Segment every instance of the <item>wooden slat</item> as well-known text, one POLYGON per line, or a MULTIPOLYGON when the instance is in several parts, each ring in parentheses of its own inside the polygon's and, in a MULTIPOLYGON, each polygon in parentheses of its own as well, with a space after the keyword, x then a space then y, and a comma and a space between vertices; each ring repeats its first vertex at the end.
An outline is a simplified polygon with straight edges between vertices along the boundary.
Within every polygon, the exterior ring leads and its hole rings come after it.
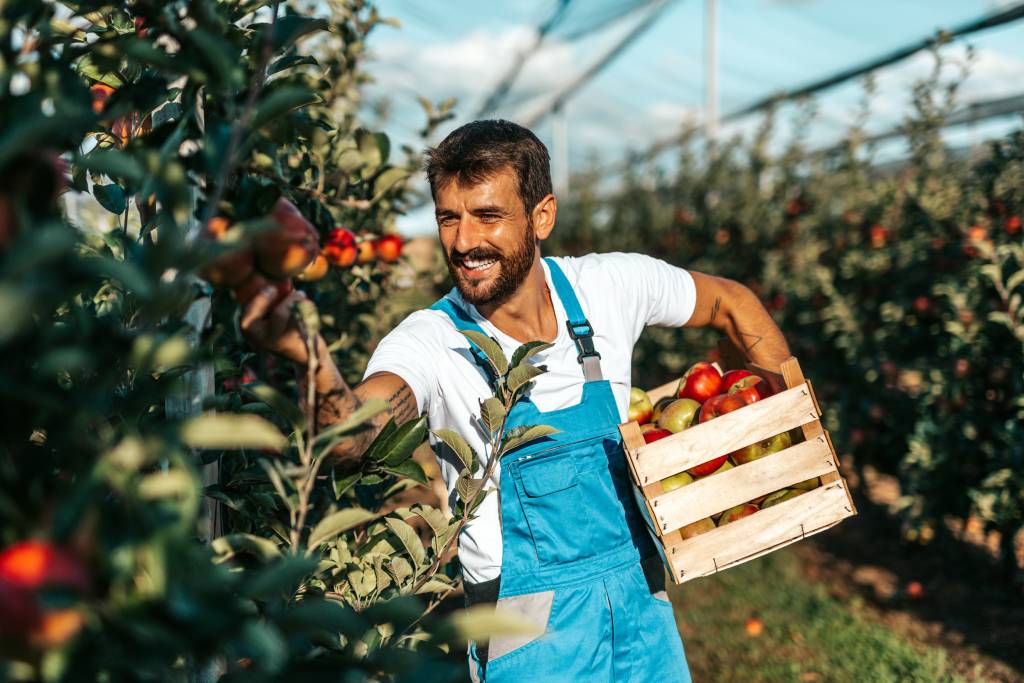
MULTIPOLYGON (((630 469, 633 482, 642 492, 647 513, 652 521, 652 526, 658 537, 662 539, 662 544, 669 544, 682 540, 678 530, 664 532, 653 522, 655 518, 650 501, 655 497, 663 493, 660 480, 646 487, 641 487, 633 465, 633 458, 625 457, 630 469)), ((645 445, 641 431, 636 422, 631 422, 620 425, 620 429, 626 453, 632 452, 645 445)))
POLYGON ((674 380, 649 391, 647 393, 653 405, 656 404, 662 398, 670 396, 675 396, 678 386, 678 380, 674 380))
POLYGON ((802 385, 744 407, 638 449, 630 454, 635 460, 634 465, 640 484, 644 486, 714 458, 813 421, 817 421, 818 417, 806 385, 802 385))
POLYGON ((804 442, 746 464, 698 480, 688 485, 649 499, 655 520, 662 532, 676 529, 786 487, 837 470, 832 455, 824 436, 811 441, 804 442))
POLYGON ((677 583, 714 573, 757 557, 818 532, 855 513, 850 504, 845 482, 840 480, 726 525, 669 546, 666 553, 673 579, 677 583))

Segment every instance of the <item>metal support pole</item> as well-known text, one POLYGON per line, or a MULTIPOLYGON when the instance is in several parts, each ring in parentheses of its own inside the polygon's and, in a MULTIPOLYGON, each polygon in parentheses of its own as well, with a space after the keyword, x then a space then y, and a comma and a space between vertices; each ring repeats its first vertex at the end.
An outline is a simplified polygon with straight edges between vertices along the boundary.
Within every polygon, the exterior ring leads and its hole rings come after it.
POLYGON ((709 156, 713 155, 718 133, 718 93, 717 74, 718 70, 717 37, 717 0, 705 0, 705 133, 709 156))

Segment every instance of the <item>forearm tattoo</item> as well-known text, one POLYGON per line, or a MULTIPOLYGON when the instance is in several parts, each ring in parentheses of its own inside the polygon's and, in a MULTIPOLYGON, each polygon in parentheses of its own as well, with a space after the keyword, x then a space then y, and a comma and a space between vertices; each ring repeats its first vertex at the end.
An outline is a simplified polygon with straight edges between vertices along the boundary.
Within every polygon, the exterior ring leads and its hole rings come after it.
POLYGON ((418 417, 417 413, 415 397, 408 385, 403 384, 400 388, 393 393, 387 400, 390 406, 390 412, 397 424, 402 424, 418 417))
POLYGON ((749 352, 762 341, 763 337, 755 334, 739 331, 741 341, 745 350, 749 352))
POLYGON ((715 320, 720 309, 721 301, 721 297, 716 297, 715 301, 713 305, 711 313, 709 322, 713 323, 715 320))

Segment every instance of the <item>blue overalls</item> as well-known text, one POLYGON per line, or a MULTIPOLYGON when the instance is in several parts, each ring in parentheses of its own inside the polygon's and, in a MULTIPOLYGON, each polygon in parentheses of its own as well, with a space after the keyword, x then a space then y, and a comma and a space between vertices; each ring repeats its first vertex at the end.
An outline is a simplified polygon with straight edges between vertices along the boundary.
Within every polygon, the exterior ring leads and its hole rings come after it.
MULTIPOLYGON (((556 291, 567 313, 569 330, 579 349, 585 380, 580 404, 543 413, 526 397, 511 410, 507 426, 546 424, 561 432, 511 451, 501 460, 500 499, 503 553, 496 610, 512 613, 537 625, 543 636, 492 637, 484 663, 480 661, 475 644, 470 645, 470 675, 475 682, 690 683, 690 675, 672 609, 665 593, 663 565, 638 514, 630 484, 618 428, 619 414, 609 381, 601 378, 599 358, 592 344, 592 330, 567 279, 553 260, 546 259, 556 291)), ((458 330, 484 331, 447 297, 432 306, 447 313, 458 330)), ((481 351, 473 348, 479 364, 481 351)))

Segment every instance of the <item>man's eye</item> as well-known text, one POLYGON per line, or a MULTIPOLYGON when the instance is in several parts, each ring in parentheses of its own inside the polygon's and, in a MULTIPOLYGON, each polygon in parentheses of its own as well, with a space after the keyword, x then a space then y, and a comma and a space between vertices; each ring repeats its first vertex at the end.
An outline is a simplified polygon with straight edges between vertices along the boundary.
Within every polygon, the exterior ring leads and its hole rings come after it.
POLYGON ((480 217, 482 221, 487 222, 494 222, 500 219, 500 216, 496 214, 482 214, 480 217))
POLYGON ((440 217, 437 220, 439 226, 449 226, 457 223, 457 218, 453 216, 446 216, 440 217))

